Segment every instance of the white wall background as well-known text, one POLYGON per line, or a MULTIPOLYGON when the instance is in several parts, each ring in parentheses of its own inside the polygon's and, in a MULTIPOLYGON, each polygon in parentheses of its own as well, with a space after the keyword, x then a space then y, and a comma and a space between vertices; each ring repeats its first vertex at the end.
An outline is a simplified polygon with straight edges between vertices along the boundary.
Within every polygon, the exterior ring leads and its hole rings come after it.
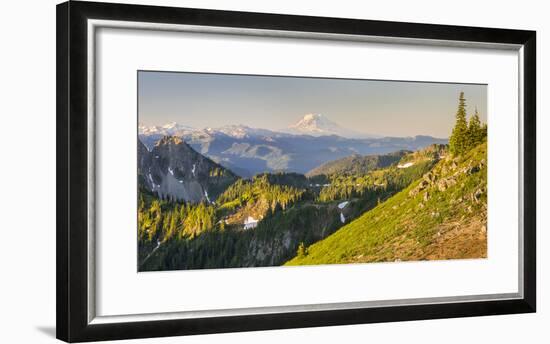
MULTIPOLYGON (((55 4, 55 0, 28 0, 3 3, 0 12, 0 134, 0 182, 0 329, 0 343, 53 343, 55 330, 55 4)), ((550 237, 544 230, 550 226, 550 185, 542 176, 550 174, 550 155, 545 153, 550 147, 550 137, 542 135, 550 129, 550 120, 543 115, 549 111, 550 103, 547 97, 550 73, 545 63, 550 61, 550 26, 544 1, 487 1, 463 0, 459 2, 390 0, 370 3, 362 1, 271 0, 267 1, 237 0, 226 2, 219 0, 197 0, 123 1, 118 2, 150 3, 176 6, 369 19, 528 29, 538 30, 538 214, 538 248, 539 310, 537 314, 378 324, 186 337, 130 341, 134 343, 281 343, 371 342, 441 343, 547 343, 550 339, 550 322, 549 273, 543 271, 550 263, 550 254, 544 248, 550 245, 550 237)))

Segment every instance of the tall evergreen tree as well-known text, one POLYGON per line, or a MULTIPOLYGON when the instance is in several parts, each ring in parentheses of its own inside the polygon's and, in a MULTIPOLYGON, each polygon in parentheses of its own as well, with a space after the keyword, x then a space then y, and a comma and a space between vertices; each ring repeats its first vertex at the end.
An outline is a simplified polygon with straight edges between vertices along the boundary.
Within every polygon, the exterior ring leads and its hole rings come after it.
POLYGON ((484 136, 484 135, 481 123, 479 117, 478 112, 476 107, 474 115, 470 118, 468 130, 469 130, 469 135, 472 147, 477 145, 483 142, 484 136))
POLYGON ((464 97, 464 92, 460 92, 459 103, 458 109, 456 115, 456 123, 453 129, 450 139, 449 138, 450 151, 452 154, 457 155, 461 154, 467 150, 470 145, 468 124, 466 118, 466 100, 464 97))

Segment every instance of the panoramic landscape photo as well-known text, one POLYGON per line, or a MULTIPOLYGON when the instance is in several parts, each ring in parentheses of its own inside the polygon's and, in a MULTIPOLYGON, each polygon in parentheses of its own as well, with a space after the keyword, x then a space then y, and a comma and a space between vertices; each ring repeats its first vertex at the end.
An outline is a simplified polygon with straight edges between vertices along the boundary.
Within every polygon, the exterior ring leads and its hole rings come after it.
POLYGON ((138 271, 153 271, 437 260, 487 258, 487 85, 371 80, 145 71, 138 71, 138 210, 137 219, 138 271))

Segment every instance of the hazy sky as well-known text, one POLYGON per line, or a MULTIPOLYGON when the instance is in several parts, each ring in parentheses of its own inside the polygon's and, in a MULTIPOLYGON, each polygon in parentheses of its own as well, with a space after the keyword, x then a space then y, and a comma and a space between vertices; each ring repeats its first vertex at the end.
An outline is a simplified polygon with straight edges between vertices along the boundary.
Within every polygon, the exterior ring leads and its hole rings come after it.
POLYGON ((464 90, 469 116, 477 106, 482 122, 486 122, 486 111, 487 85, 389 81, 286 77, 166 72, 149 72, 139 71, 138 76, 138 113, 140 125, 160 125, 173 121, 196 128, 217 127, 229 124, 243 124, 251 127, 275 130, 285 128, 294 123, 307 113, 319 113, 342 126, 360 132, 388 136, 432 135, 438 137, 448 137, 454 124, 459 94, 464 90))

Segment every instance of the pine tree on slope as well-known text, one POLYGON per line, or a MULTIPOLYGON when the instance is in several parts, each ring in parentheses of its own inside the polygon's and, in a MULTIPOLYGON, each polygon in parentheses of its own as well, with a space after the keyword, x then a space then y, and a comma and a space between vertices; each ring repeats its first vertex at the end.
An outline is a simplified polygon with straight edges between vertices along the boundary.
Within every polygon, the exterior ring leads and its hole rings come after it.
POLYGON ((464 97, 464 92, 460 92, 459 103, 458 109, 456 115, 456 123, 449 140, 450 152, 454 155, 459 155, 468 150, 470 144, 469 131, 468 124, 466 118, 466 100, 464 97))
POLYGON ((483 142, 484 136, 483 129, 479 117, 478 112, 476 107, 474 115, 470 118, 468 130, 469 130, 469 135, 471 142, 471 146, 474 147, 483 142))

